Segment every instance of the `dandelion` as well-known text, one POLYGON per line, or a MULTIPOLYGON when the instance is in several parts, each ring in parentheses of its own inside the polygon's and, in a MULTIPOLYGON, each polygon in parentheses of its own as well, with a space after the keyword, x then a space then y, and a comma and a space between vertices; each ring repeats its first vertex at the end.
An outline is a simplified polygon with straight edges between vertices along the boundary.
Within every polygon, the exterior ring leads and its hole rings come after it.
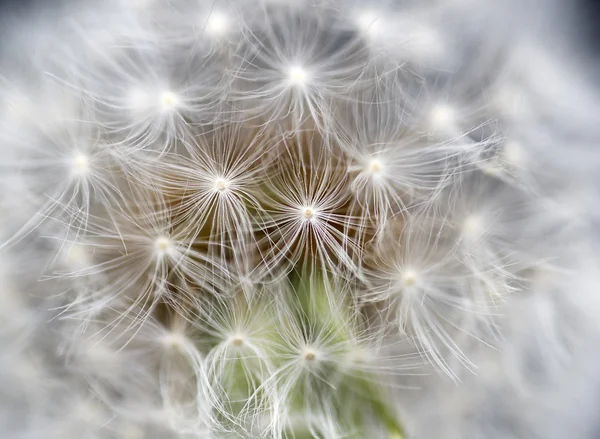
POLYGON ((222 90, 223 75, 210 53, 200 48, 189 49, 186 53, 166 53, 157 48, 151 49, 139 42, 129 42, 119 47, 99 47, 83 33, 81 37, 87 55, 85 59, 71 59, 71 53, 61 54, 63 60, 75 67, 68 72, 48 72, 49 75, 77 96, 87 100, 94 109, 94 123, 113 136, 112 142, 122 154, 130 154, 132 150, 147 150, 163 152, 169 148, 174 140, 182 136, 189 128, 189 123, 208 123, 211 119, 194 119, 194 115, 202 114, 215 105, 222 90), (185 64, 186 68, 175 71, 170 66, 179 63, 185 64), (78 63, 94 63, 95 69, 88 69, 78 63))
MULTIPOLYGON (((571 33, 557 30, 558 1, 544 7, 465 0, 406 2, 337 0, 317 1, 263 0, 259 1, 107 0, 40 9, 35 17, 6 18, 5 47, 0 56, 0 252, 0 317, 0 429, 11 437, 336 439, 490 436, 490 427, 520 437, 550 437, 575 424, 568 417, 571 389, 593 388, 593 346, 597 345, 597 166, 597 95, 587 81, 567 42, 571 33), (525 416, 520 404, 523 396, 539 404, 525 416), (545 409, 556 422, 536 418, 545 409)), ((575 438, 591 431, 578 414, 575 438)))
POLYGON ((219 294, 220 280, 223 276, 215 262, 193 247, 196 243, 188 238, 185 233, 173 227, 168 210, 161 200, 144 189, 138 193, 135 208, 113 213, 108 222, 103 218, 90 218, 87 231, 76 243, 93 253, 92 264, 81 269, 55 274, 60 277, 97 279, 91 296, 84 300, 78 300, 80 306, 86 303, 93 307, 101 297, 102 307, 108 309, 120 308, 121 312, 101 330, 110 333, 134 312, 135 318, 131 320, 127 330, 143 323, 159 303, 173 300, 173 285, 178 282, 188 282, 193 280, 196 285, 206 287, 211 293, 219 294))
POLYGON ((5 177, 22 182, 28 203, 32 211, 30 219, 3 245, 15 242, 30 233, 46 220, 53 217, 58 220, 64 221, 69 229, 85 229, 89 214, 93 205, 114 205, 118 203, 119 190, 116 185, 114 177, 115 164, 107 147, 101 143, 93 125, 74 120, 62 127, 32 129, 28 137, 18 140, 15 146, 19 147, 20 155, 4 163, 5 177))
POLYGON ((208 367, 207 377, 213 397, 216 412, 215 421, 219 429, 248 429, 247 423, 251 423, 264 412, 269 410, 270 389, 262 389, 263 384, 275 371, 272 355, 273 339, 272 317, 273 307, 269 300, 258 297, 247 299, 245 295, 240 294, 212 303, 202 303, 198 306, 200 317, 197 322, 201 331, 207 338, 209 350, 206 359, 208 367))
POLYGON ((330 101, 350 87, 354 87, 364 81, 361 71, 368 61, 360 38, 350 31, 334 32, 336 17, 323 11, 320 18, 317 12, 308 10, 306 14, 298 14, 285 8, 265 8, 249 26, 248 37, 235 53, 240 62, 233 71, 233 98, 249 109, 249 113, 264 123, 270 120, 288 120, 294 130, 307 121, 311 121, 320 125, 329 115, 330 101))
POLYGON ((413 339, 419 346, 420 352, 453 378, 458 377, 446 361, 445 350, 450 351, 465 367, 474 368, 474 364, 464 353, 453 337, 458 328, 469 328, 469 321, 491 319, 492 314, 488 309, 491 299, 481 291, 476 279, 457 259, 455 246, 445 230, 436 228, 428 218, 410 221, 401 228, 401 242, 396 242, 394 236, 398 230, 390 226, 365 268, 365 276, 368 286, 362 297, 366 301, 380 303, 397 324, 399 329, 413 339))
POLYGON ((226 34, 230 27, 230 23, 228 17, 224 14, 218 11, 213 11, 208 18, 206 26, 206 31, 211 35, 216 37, 220 37, 226 34))
POLYGON ((356 269, 355 254, 358 249, 357 244, 351 237, 344 233, 344 228, 348 226, 348 217, 344 210, 349 201, 349 192, 347 186, 347 176, 341 163, 328 156, 326 148, 316 133, 301 132, 288 139, 284 139, 281 152, 287 165, 267 178, 268 187, 262 202, 264 214, 259 220, 258 225, 264 234, 262 256, 264 263, 264 270, 270 271, 283 264, 291 269, 299 261, 311 260, 315 254, 323 269, 335 269, 340 266, 352 270, 356 269))

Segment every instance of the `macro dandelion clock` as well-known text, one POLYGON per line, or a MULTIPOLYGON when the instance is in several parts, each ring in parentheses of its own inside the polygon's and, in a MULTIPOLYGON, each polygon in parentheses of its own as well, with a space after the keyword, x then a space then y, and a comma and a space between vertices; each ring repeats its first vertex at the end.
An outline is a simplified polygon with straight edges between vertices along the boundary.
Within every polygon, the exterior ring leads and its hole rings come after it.
POLYGON ((0 62, 0 428, 4 438, 235 439, 597 438, 600 343, 599 182, 600 96, 593 63, 586 60, 575 31, 578 15, 568 2, 455 0, 391 1, 315 0, 116 0, 98 2, 66 1, 40 3, 3 17, 0 62))

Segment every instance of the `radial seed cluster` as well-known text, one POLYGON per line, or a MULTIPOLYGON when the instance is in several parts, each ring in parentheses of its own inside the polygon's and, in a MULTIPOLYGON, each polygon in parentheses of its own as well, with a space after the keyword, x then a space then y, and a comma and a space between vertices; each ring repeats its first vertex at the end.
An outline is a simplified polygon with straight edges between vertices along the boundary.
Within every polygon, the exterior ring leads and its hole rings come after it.
MULTIPOLYGON (((33 333, 20 348, 0 357, 15 374, 5 392, 26 382, 34 399, 12 395, 24 408, 26 425, 37 425, 47 438, 402 438, 410 422, 400 408, 411 396, 405 376, 436 374, 457 383, 479 367, 468 352, 474 343, 493 347, 499 339, 504 303, 537 290, 547 275, 561 277, 588 224, 574 224, 586 174, 555 159, 564 141, 551 130, 561 111, 548 108, 549 95, 538 83, 558 84, 571 73, 519 26, 521 45, 513 47, 494 17, 506 11, 475 0, 368 2, 341 0, 305 1, 111 0, 59 6, 54 23, 27 40, 24 29, 15 31, 14 47, 3 52, 0 113, 2 209, 2 252, 29 260, 15 282, 31 295, 6 294, 7 334, 33 333)), ((569 148, 585 144, 581 130, 569 148)))

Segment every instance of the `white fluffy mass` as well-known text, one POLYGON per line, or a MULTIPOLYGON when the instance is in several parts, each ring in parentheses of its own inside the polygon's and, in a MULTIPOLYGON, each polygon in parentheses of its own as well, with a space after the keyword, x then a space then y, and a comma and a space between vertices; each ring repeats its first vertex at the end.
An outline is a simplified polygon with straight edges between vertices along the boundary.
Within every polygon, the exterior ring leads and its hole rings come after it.
POLYGON ((0 289, 0 436, 10 439, 433 439, 595 439, 600 433, 597 415, 600 391, 600 89, 594 79, 598 72, 577 35, 576 11, 568 1, 404 0, 66 0, 34 3, 0 19, 0 289))

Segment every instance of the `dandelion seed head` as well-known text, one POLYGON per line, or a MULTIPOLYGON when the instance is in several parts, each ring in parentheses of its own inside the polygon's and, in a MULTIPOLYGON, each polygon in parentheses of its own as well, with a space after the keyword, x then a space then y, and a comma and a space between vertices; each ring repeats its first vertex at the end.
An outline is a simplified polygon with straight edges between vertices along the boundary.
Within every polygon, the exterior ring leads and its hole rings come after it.
POLYGON ((299 65, 294 65, 289 68, 288 73, 288 81, 291 86, 301 87, 305 86, 309 78, 307 71, 303 67, 299 65))
POLYGON ((163 91, 160 97, 161 108, 165 111, 171 111, 175 109, 179 104, 179 97, 174 93, 170 91, 163 91))
POLYGON ((467 216, 463 223, 462 228, 462 232, 465 237, 469 240, 474 241, 480 238, 484 234, 485 230, 485 222, 484 218, 480 215, 476 214, 471 215, 467 216))
POLYGON ((404 287, 409 288, 415 286, 418 280, 418 276, 417 272, 411 269, 405 269, 401 274, 401 281, 404 287))
POLYGON ((88 249, 84 246, 78 243, 71 243, 64 251, 62 255, 64 263, 69 266, 73 267, 76 269, 82 269, 90 265, 90 255, 88 249))
POLYGON ((447 104, 436 104, 431 110, 429 117, 429 121, 432 128, 436 131, 449 131, 453 130, 456 126, 456 113, 454 108, 447 104))
POLYGON ((305 363, 310 364, 314 364, 317 360, 318 362, 319 354, 315 349, 308 347, 307 347, 303 350, 302 355, 302 357, 305 363))
POLYGON ((372 158, 367 164, 366 169, 365 169, 367 173, 371 175, 371 177, 375 178, 379 178, 383 176, 384 172, 384 166, 382 161, 378 158, 372 158))
POLYGON ((155 242, 154 246, 158 256, 162 256, 169 253, 172 249, 172 243, 171 239, 165 236, 159 236, 155 241, 155 242))
POLYGON ((88 172, 90 168, 90 164, 89 157, 85 154, 81 153, 77 153, 73 159, 72 164, 72 169, 75 175, 80 175, 84 174, 88 172))
MULTIPOLYGON (((44 365, 59 366, 47 348, 39 361, 17 368, 17 374, 39 393, 31 401, 74 401, 75 437, 86 436, 83 423, 115 427, 131 438, 146 434, 148 413, 161 433, 198 437, 397 436, 389 428, 402 394, 390 377, 402 373, 400 339, 409 338, 412 359, 422 357, 455 380, 455 365, 474 369, 472 339, 493 342, 497 324, 498 305, 519 289, 548 289, 561 280, 562 245, 530 245, 554 236, 537 232, 546 223, 566 242, 592 229, 589 211, 598 203, 564 172, 538 172, 557 154, 569 172, 579 149, 594 146, 592 110, 578 93, 563 99, 571 90, 570 73, 535 49, 522 51, 489 24, 442 2, 327 2, 268 0, 259 6, 237 0, 218 5, 150 0, 115 0, 104 16, 92 6, 60 21, 56 38, 25 55, 33 62, 21 69, 20 45, 0 61, 5 71, 0 79, 0 106, 9 214, 14 200, 32 202, 14 215, 31 217, 16 229, 24 247, 33 242, 34 261, 57 280, 41 286, 52 307, 51 334, 68 336, 64 366, 79 373, 48 374, 44 365), (533 270, 539 257, 557 264, 548 275, 533 270), (73 392, 55 398, 44 387, 73 392), (61 376, 60 387, 37 384, 61 376), (51 245, 36 245, 37 236, 52 239, 51 245), (335 405, 357 387, 342 409, 335 405), (556 118, 564 108, 582 111, 556 118), (142 429, 124 430, 130 420, 142 429), (364 416, 351 416, 368 403, 364 416), (85 387, 70 386, 71 375, 85 387), (458 15, 469 18, 462 27, 458 15)), ((35 309, 35 328, 51 314, 39 314, 37 290, 25 295, 9 292, 5 317, 31 304, 35 309)), ((579 180, 593 190, 592 150, 579 180)), ((543 308, 537 313, 546 322, 564 318, 556 309, 543 308)), ((9 217, 4 235, 14 235, 13 219, 9 217)), ((423 388, 436 392, 437 378, 423 388)))
POLYGON ((311 206, 305 206, 300 209, 301 213, 302 216, 305 221, 314 221, 318 216, 318 210, 311 206))
POLYGON ((210 15, 207 21, 206 26, 206 32, 213 37, 218 38, 223 36, 229 31, 230 27, 230 21, 228 17, 223 13, 219 11, 213 11, 210 15))
POLYGON ((224 192, 225 191, 229 188, 231 183, 227 180, 223 178, 217 178, 215 181, 214 186, 215 190, 220 192, 224 192))
POLYGON ((245 339, 244 335, 241 334, 237 334, 230 337, 229 342, 232 346, 237 348, 242 347, 245 343, 245 339))

